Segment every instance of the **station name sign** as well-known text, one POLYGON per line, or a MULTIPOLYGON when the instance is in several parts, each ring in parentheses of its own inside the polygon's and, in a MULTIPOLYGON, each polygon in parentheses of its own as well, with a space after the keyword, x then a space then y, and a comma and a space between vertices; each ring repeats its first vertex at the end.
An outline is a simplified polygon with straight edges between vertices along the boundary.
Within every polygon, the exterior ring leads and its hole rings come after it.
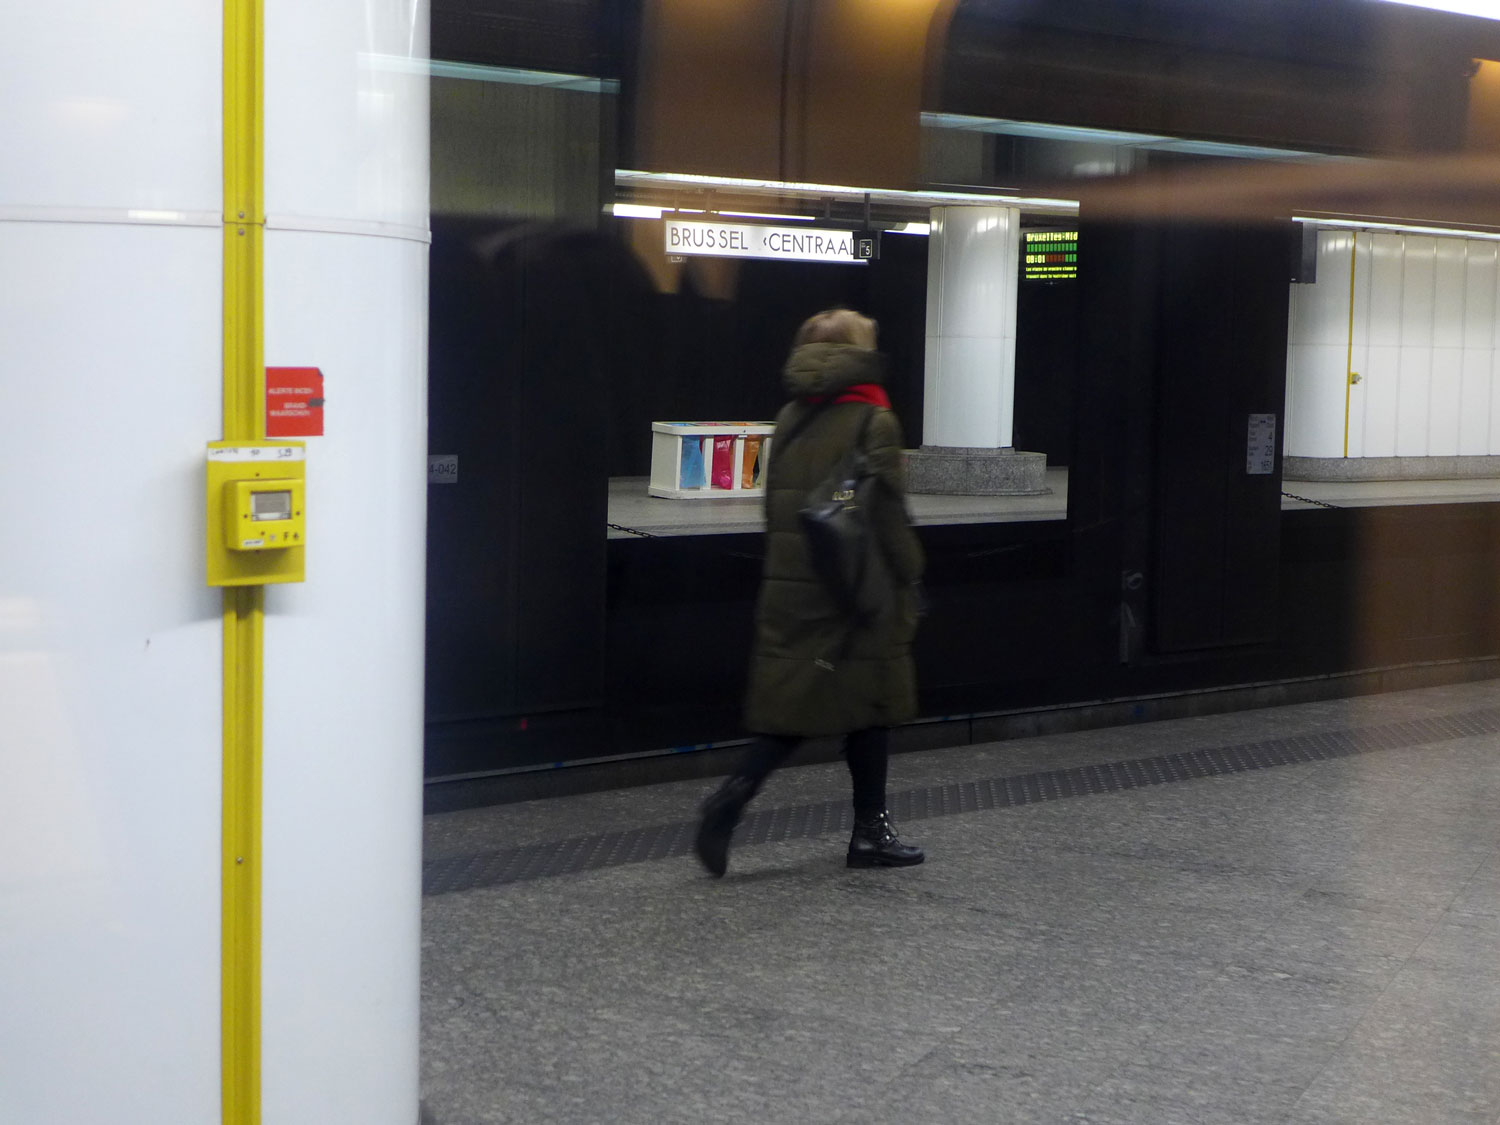
POLYGON ((678 220, 666 220, 665 225, 665 251, 670 255, 696 255, 720 257, 774 259, 842 264, 861 264, 875 256, 875 242, 871 237, 853 231, 802 227, 785 227, 678 220))

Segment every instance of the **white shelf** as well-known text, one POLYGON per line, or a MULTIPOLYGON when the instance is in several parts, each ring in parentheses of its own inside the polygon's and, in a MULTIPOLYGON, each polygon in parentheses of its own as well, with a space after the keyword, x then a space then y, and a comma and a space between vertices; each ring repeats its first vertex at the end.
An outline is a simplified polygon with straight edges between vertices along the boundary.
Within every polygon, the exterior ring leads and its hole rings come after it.
POLYGON ((648 491, 651 496, 668 499, 707 499, 750 498, 764 495, 763 485, 774 425, 763 423, 652 422, 653 440, 651 473, 648 491), (703 472, 703 483, 684 485, 683 466, 685 445, 696 441, 703 472), (756 462, 747 462, 747 454, 759 457, 760 471, 748 486, 744 481, 756 462))

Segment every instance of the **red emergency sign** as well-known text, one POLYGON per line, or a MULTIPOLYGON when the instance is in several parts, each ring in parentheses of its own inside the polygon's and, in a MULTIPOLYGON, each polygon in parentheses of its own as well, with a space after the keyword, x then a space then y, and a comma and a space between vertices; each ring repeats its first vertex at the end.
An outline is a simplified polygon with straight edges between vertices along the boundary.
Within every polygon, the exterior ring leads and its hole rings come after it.
POLYGON ((323 376, 320 369, 313 367, 267 367, 266 372, 266 434, 267 438, 321 436, 324 432, 324 415, 323 376))

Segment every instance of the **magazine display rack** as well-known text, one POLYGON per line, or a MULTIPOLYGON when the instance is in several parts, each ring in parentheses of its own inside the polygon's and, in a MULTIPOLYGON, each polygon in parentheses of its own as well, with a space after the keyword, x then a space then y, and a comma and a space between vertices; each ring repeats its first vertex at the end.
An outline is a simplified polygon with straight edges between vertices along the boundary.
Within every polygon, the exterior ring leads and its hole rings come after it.
POLYGON ((770 423, 712 422, 652 422, 653 444, 649 495, 674 499, 705 499, 746 498, 764 495, 764 476, 774 426, 770 423))

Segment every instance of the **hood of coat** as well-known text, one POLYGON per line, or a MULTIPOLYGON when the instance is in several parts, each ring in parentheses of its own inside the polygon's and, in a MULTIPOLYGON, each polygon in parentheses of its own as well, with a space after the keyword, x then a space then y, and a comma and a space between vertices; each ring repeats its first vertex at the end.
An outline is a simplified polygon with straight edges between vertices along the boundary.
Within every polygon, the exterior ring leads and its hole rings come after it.
POLYGON ((883 384, 885 380, 885 357, 880 353, 846 344, 826 343, 812 343, 793 348, 783 371, 783 387, 790 396, 798 398, 827 395, 859 384, 883 384))

